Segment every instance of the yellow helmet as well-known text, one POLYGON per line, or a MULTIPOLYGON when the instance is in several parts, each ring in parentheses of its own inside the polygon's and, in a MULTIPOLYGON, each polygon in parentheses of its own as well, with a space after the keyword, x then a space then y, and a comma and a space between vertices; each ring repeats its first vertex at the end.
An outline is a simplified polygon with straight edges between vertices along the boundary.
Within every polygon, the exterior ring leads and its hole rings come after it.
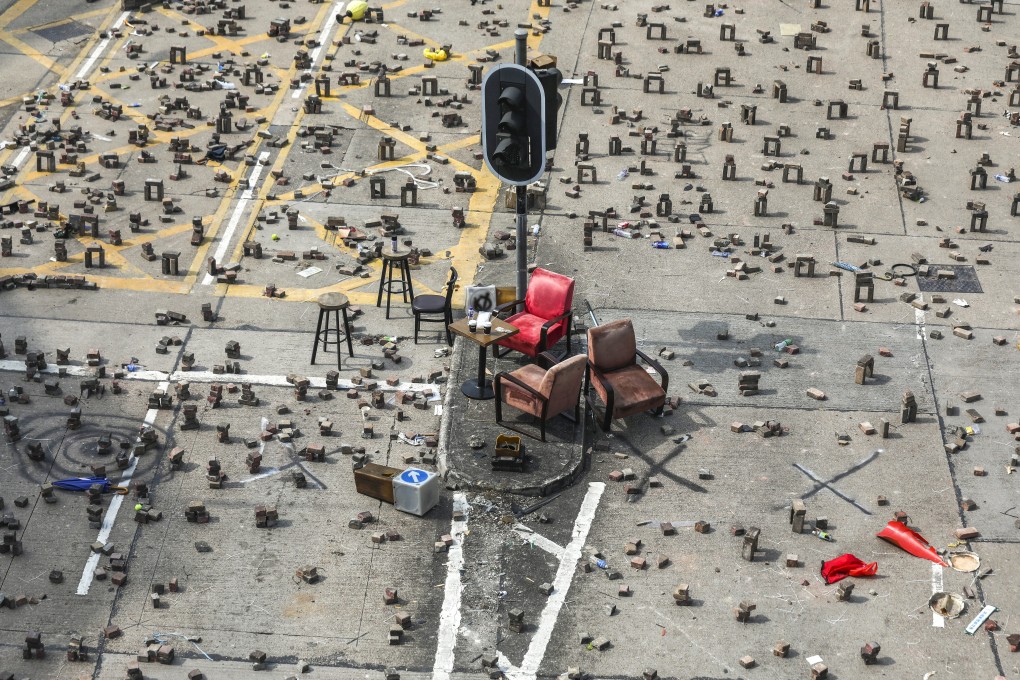
POLYGON ((440 48, 435 50, 429 49, 425 49, 423 53, 426 58, 435 61, 443 61, 448 60, 449 56, 445 49, 440 48))
POLYGON ((350 18, 354 21, 358 21, 363 19, 368 8, 368 3, 364 0, 354 0, 348 4, 345 16, 350 18))

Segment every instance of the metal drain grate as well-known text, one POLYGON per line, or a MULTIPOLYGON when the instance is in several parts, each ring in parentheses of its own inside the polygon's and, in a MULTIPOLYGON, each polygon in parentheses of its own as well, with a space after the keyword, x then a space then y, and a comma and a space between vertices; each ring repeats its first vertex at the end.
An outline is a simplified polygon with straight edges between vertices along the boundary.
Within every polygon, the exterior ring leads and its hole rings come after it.
POLYGON ((32 31, 37 35, 53 43, 57 43, 62 41, 75 39, 84 36, 93 34, 95 29, 85 24, 73 20, 66 23, 51 26, 32 31))
POLYGON ((918 287, 921 292, 942 293, 983 293, 982 287, 978 279, 976 270, 974 266, 966 265, 934 264, 928 266, 929 276, 917 276, 918 287), (940 271, 954 271, 955 277, 940 279, 936 273, 940 271))

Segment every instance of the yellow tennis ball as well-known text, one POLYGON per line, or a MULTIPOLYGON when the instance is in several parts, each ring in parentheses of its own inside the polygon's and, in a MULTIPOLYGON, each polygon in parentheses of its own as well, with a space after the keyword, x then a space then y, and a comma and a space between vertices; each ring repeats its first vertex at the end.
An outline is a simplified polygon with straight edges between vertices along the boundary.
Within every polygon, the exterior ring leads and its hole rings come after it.
POLYGON ((138 511, 142 510, 143 506, 143 505, 139 503, 134 506, 134 510, 137 511, 138 511))

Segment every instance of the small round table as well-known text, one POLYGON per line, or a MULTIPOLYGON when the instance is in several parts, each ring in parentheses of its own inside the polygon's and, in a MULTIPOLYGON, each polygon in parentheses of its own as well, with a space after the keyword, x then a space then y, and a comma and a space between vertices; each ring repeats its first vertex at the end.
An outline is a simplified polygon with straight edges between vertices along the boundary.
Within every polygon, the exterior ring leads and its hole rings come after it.
POLYGON ((468 318, 462 318, 448 325, 448 329, 454 333, 463 337, 479 346, 479 357, 477 378, 467 380, 461 385, 462 393, 469 398, 484 400, 495 398, 492 381, 486 378, 486 351, 488 347, 506 338, 519 333, 520 329, 507 321, 500 319, 493 319, 491 333, 485 333, 481 330, 471 331, 468 318))
POLYGON ((384 291, 386 295, 386 318, 389 318, 391 295, 396 292, 401 294, 405 304, 413 299, 414 295, 409 262, 411 251, 394 251, 384 249, 381 255, 383 261, 380 282, 377 299, 377 307, 381 307, 384 291))
POLYGON ((311 364, 315 364, 317 352, 320 342, 324 351, 328 351, 328 345, 337 345, 337 368, 341 368, 341 358, 340 347, 341 341, 345 339, 350 357, 353 357, 353 349, 349 326, 349 322, 347 310, 350 306, 348 298, 341 293, 331 292, 319 296, 317 302, 319 309, 319 313, 312 354, 311 364), (330 318, 331 313, 335 324, 331 327, 330 318), (340 324, 340 316, 342 312, 343 325, 340 324))

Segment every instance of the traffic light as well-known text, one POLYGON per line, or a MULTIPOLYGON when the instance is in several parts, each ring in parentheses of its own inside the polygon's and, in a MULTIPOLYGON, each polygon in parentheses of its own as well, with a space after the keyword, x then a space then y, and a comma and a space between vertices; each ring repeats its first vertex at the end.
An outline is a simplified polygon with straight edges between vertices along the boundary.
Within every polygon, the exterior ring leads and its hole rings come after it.
POLYGON ((563 80, 562 74, 557 68, 535 69, 534 71, 542 85, 545 97, 545 124, 546 152, 556 148, 557 142, 558 110, 562 102, 562 97, 558 91, 559 87, 563 80))
POLYGON ((546 107, 545 88, 542 81, 532 72, 520 65, 504 64, 496 67, 487 74, 482 84, 482 141, 485 161, 490 170, 505 183, 520 186, 533 182, 541 177, 545 166, 546 136, 545 111, 546 107))

